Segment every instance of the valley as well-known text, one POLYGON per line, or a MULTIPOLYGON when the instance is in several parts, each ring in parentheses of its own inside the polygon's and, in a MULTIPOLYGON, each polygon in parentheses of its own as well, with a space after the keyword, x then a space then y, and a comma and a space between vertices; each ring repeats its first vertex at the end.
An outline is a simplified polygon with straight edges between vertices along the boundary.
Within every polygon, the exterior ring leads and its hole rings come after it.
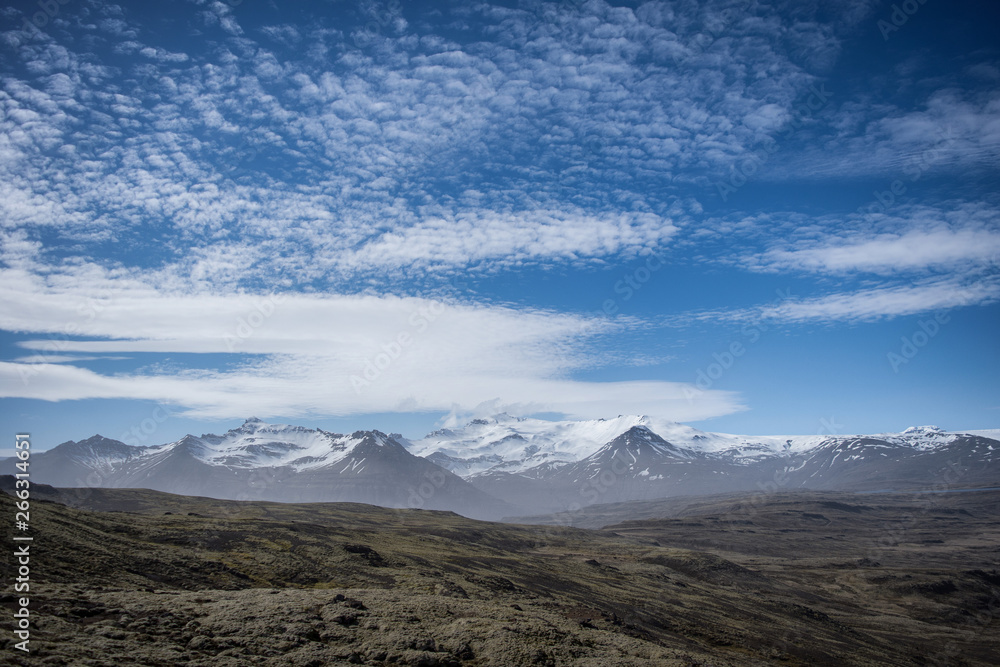
MULTIPOLYGON (((32 655, 13 664, 98 665, 623 665, 988 665, 1000 650, 1000 490, 939 494, 860 494, 806 491, 721 496, 592 507, 581 511, 611 524, 596 529, 474 521, 449 512, 384 508, 348 503, 292 504, 218 500, 128 489, 58 489, 35 486, 32 610, 36 630, 32 655)), ((13 512, 13 499, 0 493, 5 512, 13 512)), ((4 594, 3 605, 12 610, 13 595, 4 594)))

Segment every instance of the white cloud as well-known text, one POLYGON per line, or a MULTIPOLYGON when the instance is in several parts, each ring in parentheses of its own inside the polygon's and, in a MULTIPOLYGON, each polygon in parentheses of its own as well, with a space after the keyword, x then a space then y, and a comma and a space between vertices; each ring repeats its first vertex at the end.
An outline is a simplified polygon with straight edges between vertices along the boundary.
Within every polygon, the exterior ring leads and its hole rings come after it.
POLYGON ((1000 264, 1000 230, 939 228, 931 230, 915 230, 898 233, 877 235, 872 238, 857 239, 847 238, 829 239, 822 245, 791 250, 776 249, 765 252, 760 261, 765 267, 829 273, 841 273, 858 271, 880 273, 961 267, 962 271, 989 263, 1000 264))
POLYGON ((826 115, 831 131, 816 138, 812 144, 769 164, 759 177, 774 180, 849 178, 878 175, 909 185, 930 177, 945 174, 965 177, 977 171, 994 170, 1000 166, 1000 92, 975 92, 957 90, 949 85, 929 93, 918 110, 850 99, 826 115))
POLYGON ((25 364, 47 364, 70 363, 84 361, 126 360, 130 357, 114 356, 93 356, 46 354, 42 353, 20 357, 12 360, 14 363, 25 364))
MULTIPOLYGON (((579 316, 451 301, 368 386, 351 384, 433 301, 393 296, 465 274, 620 262, 686 239, 689 249, 731 233, 758 243, 753 269, 831 274, 954 271, 959 277, 918 285, 846 286, 843 292, 766 307, 765 316, 799 322, 873 319, 996 301, 996 282, 955 268, 979 269, 997 244, 993 211, 957 207, 940 219, 901 206, 876 225, 851 217, 852 233, 837 232, 836 220, 788 216, 766 232, 750 218, 727 221, 713 232, 691 225, 701 212, 700 189, 794 121, 799 100, 837 58, 845 30, 865 18, 873 5, 842 0, 831 3, 648 2, 634 10, 600 1, 523 3, 516 8, 458 3, 446 32, 365 6, 358 25, 345 16, 318 16, 297 26, 254 26, 255 15, 213 0, 201 0, 186 53, 164 44, 114 5, 94 5, 92 21, 62 39, 39 35, 19 44, 0 81, 0 329, 61 336, 56 351, 37 341, 25 345, 40 355, 3 364, 3 394, 57 400, 102 396, 167 400, 205 417, 468 408, 486 402, 593 417, 633 410, 676 419, 701 419, 743 409, 737 395, 709 391, 692 403, 680 383, 586 382, 571 379, 604 359, 596 342, 616 331, 608 323, 579 316), (221 370, 147 368, 109 376, 75 365, 90 356, 139 353, 239 353, 242 366, 221 370), (270 289, 288 295, 265 317, 251 293, 270 289)), ((910 166, 917 157, 937 167, 995 165, 997 95, 937 91, 919 111, 847 101, 833 114, 830 141, 796 159, 769 160, 769 176, 860 173, 910 166)), ((719 318, 760 316, 761 308, 720 313, 719 318)))
POLYGON ((669 382, 589 382, 571 379, 574 371, 594 364, 593 342, 628 325, 607 320, 547 312, 386 296, 289 295, 278 297, 231 294, 226 296, 158 293, 133 282, 107 282, 102 300, 94 301, 96 278, 85 286, 44 287, 37 277, 6 271, 0 291, 0 329, 46 334, 51 338, 25 341, 21 346, 39 353, 44 363, 0 362, 0 396, 56 401, 89 398, 147 398, 185 407, 189 415, 221 419, 248 415, 354 414, 389 411, 472 409, 476 404, 495 399, 514 410, 555 411, 590 418, 620 412, 621 406, 674 420, 702 419, 744 409, 737 395, 720 391, 701 392, 692 400, 689 385, 669 382), (233 370, 167 369, 150 368, 106 376, 57 357, 80 352, 90 356, 139 352, 178 353, 242 353, 243 364, 233 370))
POLYGON ((361 266, 458 266, 488 261, 499 266, 515 266, 523 262, 546 258, 572 261, 583 258, 630 255, 642 250, 653 250, 667 242, 677 229, 671 222, 652 214, 625 214, 598 216, 549 210, 497 213, 475 210, 447 217, 429 218, 411 227, 386 233, 362 247, 351 260, 361 266))
POLYGON ((118 37, 133 28, 114 15, 115 36, 94 34, 95 46, 85 55, 43 36, 18 50, 19 58, 44 65, 38 77, 7 77, 0 86, 0 217, 6 226, 48 230, 49 245, 76 243, 87 254, 126 266, 165 247, 194 257, 172 264, 183 279, 251 288, 279 273, 298 284, 324 284, 342 289, 373 268, 440 274, 475 267, 488 270, 632 256, 668 241, 694 201, 660 192, 728 166, 788 120, 793 103, 813 79, 784 50, 775 30, 792 40, 837 40, 802 7, 787 27, 771 9, 712 4, 647 5, 635 12, 596 1, 583 4, 541 3, 535 12, 482 5, 455 11, 470 23, 469 35, 462 43, 438 36, 425 24, 419 38, 395 17, 377 30, 377 49, 354 49, 343 21, 244 30, 237 22, 251 19, 220 2, 202 2, 202 20, 229 33, 221 42, 204 41, 188 53, 118 37), (136 58, 120 72, 100 61, 101 41, 136 58), (305 39, 314 45, 305 51, 294 45, 305 39))
POLYGON ((740 251, 708 260, 758 272, 802 274, 821 276, 893 280, 931 275, 949 275, 955 278, 983 276, 1000 269, 1000 208, 989 198, 982 201, 957 199, 916 203, 909 201, 891 202, 886 211, 872 212, 864 206, 853 212, 841 213, 809 214, 792 211, 770 211, 749 215, 738 213, 708 220, 680 238, 679 244, 687 248, 696 248, 707 243, 724 243, 740 251))
POLYGON ((867 321, 941 311, 962 307, 994 304, 1000 301, 1000 281, 994 276, 969 284, 964 284, 956 280, 945 280, 922 285, 895 286, 881 287, 800 300, 790 300, 755 310, 738 313, 737 317, 796 323, 811 322, 838 322, 867 321))

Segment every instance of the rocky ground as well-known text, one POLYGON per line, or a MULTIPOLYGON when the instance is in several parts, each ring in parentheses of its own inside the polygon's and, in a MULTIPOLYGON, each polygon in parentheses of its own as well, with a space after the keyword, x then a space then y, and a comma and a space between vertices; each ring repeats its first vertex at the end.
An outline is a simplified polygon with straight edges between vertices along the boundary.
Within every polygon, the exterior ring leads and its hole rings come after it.
MULTIPOLYGON (((989 665, 1000 652, 1000 491, 953 494, 929 502, 926 496, 864 496, 808 493, 713 499, 687 504, 672 516, 617 523, 602 530, 476 522, 450 513, 339 504, 291 505, 219 501, 132 490, 38 491, 32 505, 31 654, 17 652, 9 629, 0 640, 0 662, 17 665, 596 665, 989 665)), ((9 575, 1 599, 9 620, 16 604, 9 575)), ((0 493, 2 511, 13 518, 13 499, 0 493)), ((628 517, 628 507, 604 511, 612 520, 628 517)))

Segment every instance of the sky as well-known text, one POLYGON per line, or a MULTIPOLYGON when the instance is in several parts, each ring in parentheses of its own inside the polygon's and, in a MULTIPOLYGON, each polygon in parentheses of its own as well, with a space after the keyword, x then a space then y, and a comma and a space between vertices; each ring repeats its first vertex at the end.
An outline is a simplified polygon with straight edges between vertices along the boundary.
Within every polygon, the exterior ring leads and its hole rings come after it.
POLYGON ((133 2, 50 1, 7 4, 0 14, 0 432, 30 433, 38 450, 98 433, 138 445, 235 427, 250 417, 346 432, 369 427, 418 438, 434 428, 496 413, 579 419, 645 413, 715 431, 750 434, 877 433, 932 423, 951 430, 1000 427, 1000 51, 996 39, 1000 7, 976 2, 738 1, 678 2, 382 0, 278 3, 268 0, 133 2))

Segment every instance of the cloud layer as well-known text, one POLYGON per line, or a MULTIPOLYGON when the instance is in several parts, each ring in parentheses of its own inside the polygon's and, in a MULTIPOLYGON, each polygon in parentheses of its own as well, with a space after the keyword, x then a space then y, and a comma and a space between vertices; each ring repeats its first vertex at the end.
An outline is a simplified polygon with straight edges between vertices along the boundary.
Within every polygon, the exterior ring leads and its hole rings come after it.
POLYGON ((467 305, 411 297, 276 295, 167 295, 108 283, 99 302, 92 299, 93 289, 43 289, 26 277, 6 274, 1 292, 3 329, 47 335, 20 344, 36 354, 26 360, 0 363, 0 396, 64 400, 87 398, 139 398, 186 406, 189 415, 219 419, 243 415, 340 415, 394 411, 468 411, 487 401, 518 412, 552 411, 592 418, 610 413, 623 403, 671 419, 699 419, 743 409, 738 397, 723 391, 700 393, 694 401, 686 384, 666 382, 585 382, 568 379, 573 371, 599 363, 589 342, 622 329, 623 323, 547 312, 467 305), (232 369, 200 368, 196 360, 185 370, 144 367, 123 374, 104 374, 69 363, 87 359, 78 353, 97 356, 147 353, 236 354, 242 363, 232 369))
POLYGON ((261 23, 257 16, 216 3, 173 20, 177 29, 202 33, 188 52, 143 42, 141 23, 113 5, 88 4, 87 18, 70 13, 44 31, 3 33, 13 72, 0 87, 0 203, 5 226, 29 230, 49 254, 55 243, 76 244, 95 257, 133 263, 135 250, 147 252, 185 281, 251 287, 283 275, 295 284, 344 288, 372 269, 400 277, 478 267, 491 269, 633 256, 667 244, 698 205, 675 188, 720 172, 790 120, 795 102, 816 78, 773 38, 800 44, 832 41, 831 27, 723 3, 708 10, 697 4, 647 4, 635 11, 592 1, 585 4, 541 3, 532 11, 481 5, 448 9, 461 38, 442 37, 440 25, 409 22, 394 15, 351 21, 318 15, 309 23, 261 23))

